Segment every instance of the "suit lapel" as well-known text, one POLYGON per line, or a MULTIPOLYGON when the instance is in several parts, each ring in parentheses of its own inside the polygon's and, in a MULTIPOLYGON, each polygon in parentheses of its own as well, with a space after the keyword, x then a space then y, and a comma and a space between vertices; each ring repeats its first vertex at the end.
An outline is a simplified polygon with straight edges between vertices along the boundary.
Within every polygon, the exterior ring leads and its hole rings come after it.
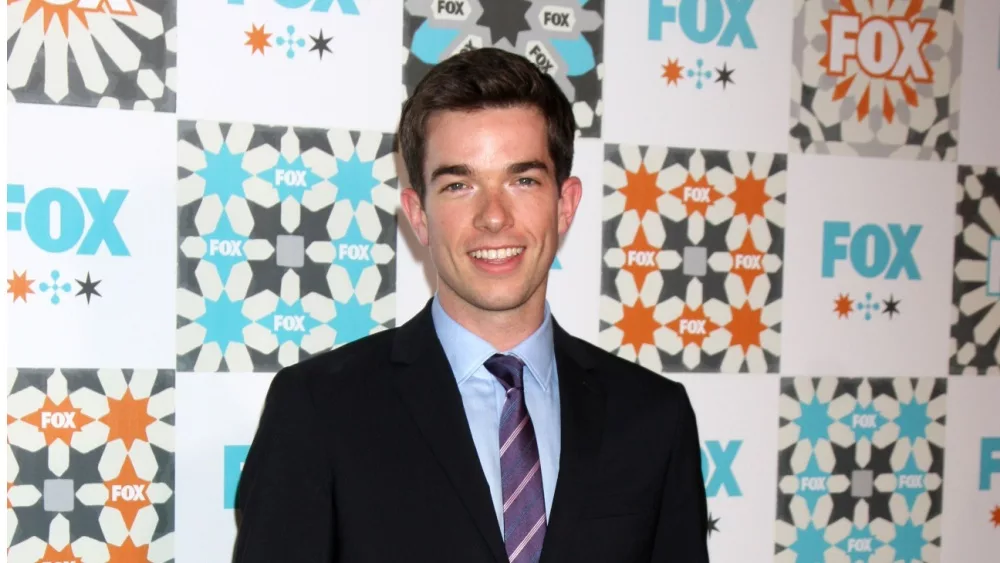
POLYGON ((398 329, 393 342, 392 359, 395 364, 393 379, 400 394, 415 422, 474 521, 496 560, 500 563, 507 562, 502 535, 493 506, 489 489, 471 434, 458 387, 442 347, 436 336, 429 301, 427 306, 410 321, 398 329))
POLYGON ((605 392, 595 377, 593 359, 586 348, 554 322, 554 337, 560 394, 561 448, 559 473, 540 563, 551 563, 568 560, 567 548, 572 544, 575 525, 597 468, 605 419, 605 392))

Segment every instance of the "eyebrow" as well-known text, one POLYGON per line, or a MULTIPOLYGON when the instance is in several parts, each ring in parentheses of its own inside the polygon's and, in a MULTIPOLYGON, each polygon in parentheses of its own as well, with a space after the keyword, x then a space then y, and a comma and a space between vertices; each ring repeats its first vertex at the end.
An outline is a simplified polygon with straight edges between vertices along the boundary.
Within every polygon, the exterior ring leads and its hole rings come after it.
MULTIPOLYGON (((457 165, 445 165, 435 168, 430 177, 431 182, 442 176, 448 175, 457 176, 468 176, 472 175, 472 169, 466 165, 459 164, 457 165)), ((548 167, 544 162, 537 160, 514 163, 508 166, 506 170, 508 174, 520 174, 532 170, 548 171, 548 167)))

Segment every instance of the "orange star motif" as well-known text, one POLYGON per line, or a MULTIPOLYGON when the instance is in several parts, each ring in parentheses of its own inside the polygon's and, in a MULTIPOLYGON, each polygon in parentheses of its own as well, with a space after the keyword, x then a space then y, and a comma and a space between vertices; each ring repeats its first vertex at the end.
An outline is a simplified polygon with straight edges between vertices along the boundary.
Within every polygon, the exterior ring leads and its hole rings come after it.
POLYGON ((637 172, 633 173, 626 169, 626 186, 620 189, 620 193, 626 197, 625 210, 636 210, 641 221, 647 211, 658 213, 659 209, 657 199, 665 192, 655 184, 659 171, 648 172, 643 162, 637 172))
POLYGON ((638 355, 643 344, 655 345, 654 332, 662 326, 655 320, 653 315, 655 307, 645 307, 638 301, 634 307, 623 305, 624 316, 615 325, 623 331, 622 347, 632 345, 638 355))
MULTIPOLYGON (((25 10, 22 22, 27 22, 37 13, 41 10, 43 17, 43 31, 47 34, 53 18, 57 18, 64 35, 68 37, 70 16, 75 16, 85 28, 89 28, 85 10, 78 6, 79 0, 74 0, 67 2, 51 3, 47 0, 28 0, 28 5, 25 10)), ((8 0, 8 5, 21 0, 8 0)))
POLYGON ((62 440, 65 445, 71 445, 72 436, 86 425, 94 420, 83 413, 81 409, 73 407, 68 396, 62 400, 59 404, 55 404, 47 394, 40 409, 22 417, 23 421, 36 427, 42 432, 46 445, 51 445, 57 440, 62 440))
POLYGON ((746 178, 735 178, 736 188, 729 197, 734 201, 735 205, 733 216, 744 214, 749 224, 755 216, 764 217, 764 205, 772 199, 766 192, 766 178, 756 179, 752 170, 746 178))
POLYGON ((121 546, 116 546, 109 543, 107 545, 110 555, 109 563, 127 563, 149 561, 148 555, 149 545, 135 546, 132 541, 131 537, 127 536, 121 546))
POLYGON ((690 344, 694 344, 700 348, 703 344, 704 339, 719 327, 706 316, 701 305, 694 309, 685 305, 683 313, 676 319, 667 324, 666 327, 672 329, 681 339, 685 348, 690 344))
POLYGON ((252 24, 252 30, 250 31, 244 32, 248 38, 247 42, 244 44, 252 47, 251 55, 259 51, 263 56, 265 53, 265 47, 273 47, 269 39, 274 34, 265 32, 265 28, 266 24, 262 24, 259 29, 255 24, 252 24))
POLYGON ((696 180, 689 174, 683 184, 668 192, 684 202, 689 217, 696 213, 700 213, 704 217, 709 207, 723 197, 714 187, 708 183, 707 178, 703 176, 696 180))
POLYGON ((68 544, 62 550, 57 551, 50 545, 46 545, 46 549, 40 560, 42 562, 55 562, 76 563, 80 563, 80 559, 73 554, 72 546, 68 544))
POLYGON ((765 274, 763 263, 764 254, 757 249, 749 232, 746 233, 741 247, 731 252, 733 262, 733 266, 730 271, 735 275, 741 278, 746 292, 749 294, 753 284, 757 277, 765 274))
POLYGON ((83 8, 83 10, 90 12, 99 12, 112 13, 118 15, 129 15, 133 16, 138 15, 133 4, 132 5, 132 0, 124 0, 128 5, 127 10, 115 11, 109 0, 102 0, 93 8, 83 8))
POLYGON ((668 64, 662 65, 663 71, 661 77, 666 79, 668 87, 671 84, 678 85, 678 80, 683 78, 682 70, 685 68, 677 63, 679 59, 668 59, 668 64))
POLYGON ((991 523, 996 527, 1000 527, 1000 505, 996 505, 991 513, 991 523))
POLYGON ((8 288, 7 293, 13 295, 12 302, 14 302, 19 298, 25 303, 28 294, 34 294, 32 287, 35 280, 28 279, 26 270, 19 276, 15 270, 13 278, 7 280, 8 282, 8 288))
POLYGON ((149 398, 139 400, 132 398, 131 389, 126 389, 124 396, 119 400, 108 398, 110 412, 99 420, 105 423, 110 429, 107 442, 111 442, 116 439, 122 439, 126 449, 130 449, 135 440, 148 441, 146 430, 149 425, 157 420, 147 412, 149 398))
POLYGON ((632 274, 637 288, 641 290, 648 274, 658 269, 656 257, 660 249, 649 244, 644 233, 644 229, 640 226, 636 233, 632 243, 621 250, 625 253, 625 264, 622 269, 632 274))
POLYGON ((838 314, 838 318, 848 318, 853 309, 854 301, 850 299, 848 294, 841 294, 835 301, 835 305, 834 312, 838 314))
POLYGON ((137 514, 143 507, 151 505, 148 488, 150 482, 139 478, 136 474, 131 458, 126 457, 120 472, 116 478, 105 483, 109 499, 105 506, 116 509, 121 513, 127 529, 131 529, 137 514))
POLYGON ((751 309, 749 303, 745 302, 743 306, 738 309, 731 306, 731 321, 725 326, 731 334, 730 346, 741 346, 745 355, 751 346, 760 347, 760 334, 768 327, 761 322, 762 309, 751 309))

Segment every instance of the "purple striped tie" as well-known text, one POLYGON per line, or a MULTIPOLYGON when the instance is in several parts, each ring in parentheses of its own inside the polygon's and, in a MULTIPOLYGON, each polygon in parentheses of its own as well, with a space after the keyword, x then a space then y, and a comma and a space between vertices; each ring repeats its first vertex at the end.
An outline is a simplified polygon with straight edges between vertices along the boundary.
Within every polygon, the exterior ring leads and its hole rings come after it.
POLYGON ((505 547, 511 563, 536 563, 540 557, 546 526, 545 504, 538 450, 534 431, 524 399, 523 380, 523 364, 517 357, 496 354, 485 362, 485 366, 506 388, 506 399, 500 421, 499 441, 500 447, 505 547))

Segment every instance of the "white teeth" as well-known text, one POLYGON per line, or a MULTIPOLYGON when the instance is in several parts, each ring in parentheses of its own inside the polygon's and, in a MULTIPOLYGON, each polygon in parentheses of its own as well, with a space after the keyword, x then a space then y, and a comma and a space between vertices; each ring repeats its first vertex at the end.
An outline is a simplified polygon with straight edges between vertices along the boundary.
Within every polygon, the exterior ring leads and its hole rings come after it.
POLYGON ((477 250, 470 253, 471 256, 478 259, 494 260, 499 259, 503 259, 518 255, 523 252, 523 247, 505 247, 507 248, 483 250, 477 250))

